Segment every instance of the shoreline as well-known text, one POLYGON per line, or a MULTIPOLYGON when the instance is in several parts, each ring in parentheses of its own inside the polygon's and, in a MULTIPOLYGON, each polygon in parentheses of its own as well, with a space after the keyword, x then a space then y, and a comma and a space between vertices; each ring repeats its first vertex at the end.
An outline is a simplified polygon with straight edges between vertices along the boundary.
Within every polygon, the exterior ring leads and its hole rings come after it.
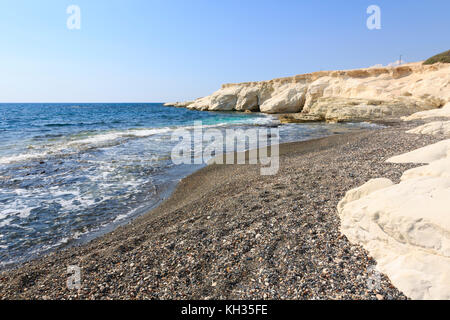
POLYGON ((176 188, 180 180, 185 178, 199 169, 184 169, 182 176, 184 177, 177 180, 170 180, 158 186, 159 192, 157 193, 157 197, 158 198, 144 204, 140 207, 133 210, 133 213, 127 214, 124 218, 107 223, 109 224, 97 226, 97 228, 82 234, 80 237, 71 239, 64 243, 42 251, 41 252, 25 256, 17 261, 0 265, 0 273, 20 268, 23 264, 42 259, 51 254, 57 253, 62 250, 66 250, 71 248, 83 246, 99 238, 112 232, 118 228, 129 224, 139 217, 148 214, 169 198, 176 188))
MULTIPOLYGON (((341 242, 354 255, 346 259, 338 258, 338 269, 346 269, 346 260, 358 259, 348 265, 350 269, 356 265, 358 270, 350 270, 350 280, 359 283, 358 288, 364 283, 364 266, 373 263, 361 247, 350 244, 339 232, 336 205, 330 204, 339 200, 345 192, 369 179, 356 179, 353 173, 347 185, 331 185, 315 172, 307 174, 315 179, 309 187, 309 193, 300 197, 294 194, 299 186, 291 180, 303 179, 293 168, 304 171, 304 167, 296 168, 296 161, 305 164, 306 159, 312 158, 312 166, 321 166, 315 156, 328 158, 327 152, 333 153, 351 143, 386 135, 395 141, 394 131, 403 137, 405 128, 416 125, 400 123, 383 129, 336 135, 318 139, 280 144, 280 172, 274 177, 259 178, 258 165, 209 165, 181 180, 169 198, 163 201, 158 207, 111 232, 82 245, 61 250, 0 272, 0 293, 1 298, 78 298, 85 299, 114 298, 150 298, 163 299, 194 298, 199 299, 220 298, 340 298, 327 290, 316 292, 314 285, 306 286, 302 292, 287 292, 298 288, 294 275, 292 279, 293 283, 282 290, 263 290, 249 285, 259 279, 248 280, 245 273, 254 274, 255 258, 233 259, 233 250, 225 250, 225 262, 221 253, 230 232, 233 239, 239 234, 247 234, 250 226, 281 215, 286 220, 307 219, 299 229, 313 231, 315 221, 301 216, 301 210, 287 214, 283 211, 298 207, 295 202, 304 202, 308 213, 332 229, 310 234, 297 233, 293 238, 303 235, 307 239, 309 250, 314 236, 326 247, 333 246, 335 241, 341 242), (82 288, 78 293, 65 288, 67 265, 80 265, 82 272, 82 288), (321 187, 337 189, 332 199, 328 199, 316 185, 323 183, 321 187), (320 241, 324 231, 336 237, 329 243, 320 241), (209 259, 222 265, 213 272, 207 267, 209 259), (317 216, 323 203, 329 212, 326 218, 317 216), (210 272, 195 272, 196 268, 184 267, 192 264, 206 268, 210 272), (242 264, 239 276, 233 273, 232 266, 242 264), (313 193, 318 190, 322 202, 315 203, 313 193), (230 208, 249 218, 250 222, 235 213, 231 213, 230 208), (228 224, 237 221, 236 228, 230 230, 228 224), (166 292, 163 287, 173 287, 171 294, 166 292), (236 201, 236 193, 247 201, 236 201), (242 294, 237 293, 235 286, 241 287, 242 294), (195 283, 186 279, 201 278, 195 283), (244 193, 251 193, 255 197, 247 197, 244 193), (188 259, 195 254, 198 259, 188 259), (162 263, 158 268, 155 260, 162 263), (267 184, 273 187, 269 192, 267 184), (280 195, 272 199, 274 193, 280 195)), ((265 249, 256 245, 262 237, 270 248, 274 242, 290 242, 289 237, 283 240, 283 229, 278 236, 268 238, 261 232, 247 238, 243 247, 234 248, 235 255, 249 254, 253 249, 266 265, 265 269, 277 269, 273 253, 284 248, 277 243, 268 262, 264 255, 265 249)), ((335 273, 333 268, 308 268, 308 264, 320 262, 327 264, 331 263, 326 255, 308 259, 302 255, 306 249, 301 246, 292 255, 305 263, 287 263, 283 268, 291 269, 301 266, 307 269, 299 274, 318 273, 316 280, 327 279, 327 273, 335 273)), ((413 141, 403 138, 405 143, 396 145, 399 153, 416 148, 418 144, 429 144, 438 138, 423 136, 413 141)), ((383 293, 388 298, 404 299, 403 295, 394 289, 387 278, 383 276, 383 293)), ((404 169, 415 165, 396 165, 379 163, 381 167, 400 168, 388 172, 392 179, 397 180, 404 169)), ((364 295, 360 293, 351 294, 344 292, 343 298, 374 298, 378 293, 364 295)), ((271 276, 261 287, 282 285, 271 276)), ((387 148, 371 146, 392 156, 392 145, 387 148)), ((334 170, 335 160, 331 168, 323 167, 322 170, 334 170)), ((348 270, 342 274, 335 274, 339 280, 348 270)), ((367 177, 383 175, 375 172, 367 177)), ((355 149, 356 154, 368 151, 355 149)), ((340 252, 340 246, 333 249, 340 252)))
MULTIPOLYGON (((111 232, 117 228, 131 223, 137 218, 146 214, 157 208, 160 204, 171 196, 181 180, 188 177, 205 166, 209 165, 214 160, 212 159, 205 163, 198 165, 193 164, 188 167, 184 165, 182 169, 177 169, 178 174, 176 174, 175 180, 170 179, 164 183, 157 186, 158 190, 157 195, 157 199, 144 204, 144 203, 131 214, 125 213, 126 217, 119 220, 115 220, 104 225, 97 226, 95 229, 84 233, 80 236, 61 243, 39 252, 26 255, 15 261, 6 263, 0 264, 0 272, 15 269, 25 263, 43 258, 49 254, 70 248, 82 246, 93 240, 111 232)), ((340 130, 332 130, 326 135, 320 138, 313 138, 309 137, 304 140, 289 142, 284 142, 280 144, 285 144, 315 140, 328 137, 333 135, 337 135, 368 130, 376 130, 382 128, 372 129, 368 129, 363 127, 355 129, 343 128, 340 130)), ((369 123, 379 126, 391 126, 398 122, 380 121, 373 121, 369 122, 351 122, 357 124, 369 123)), ((250 151, 254 151, 254 148, 243 152, 238 152, 234 151, 235 154, 246 153, 245 161, 248 161, 248 155, 250 151)), ((224 157, 228 154, 224 153, 215 157, 217 158, 224 157)), ((280 123, 272 125, 278 127, 284 125, 280 123)), ((317 122, 317 124, 325 124, 325 122, 317 122)), ((275 117, 272 115, 264 115, 268 117, 275 117)), ((231 110, 229 113, 238 113, 231 110)), ((226 163, 224 158, 223 163, 226 163)))

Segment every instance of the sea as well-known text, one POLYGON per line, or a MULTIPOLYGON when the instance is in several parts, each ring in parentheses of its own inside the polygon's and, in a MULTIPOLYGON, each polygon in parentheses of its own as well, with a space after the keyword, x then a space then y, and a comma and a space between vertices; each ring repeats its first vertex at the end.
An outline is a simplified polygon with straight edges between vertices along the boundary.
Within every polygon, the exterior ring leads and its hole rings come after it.
POLYGON ((175 164, 171 156, 173 149, 180 141, 172 137, 179 129, 192 130, 196 121, 201 121, 204 127, 224 132, 228 129, 279 128, 279 143, 307 140, 367 128, 377 128, 374 124, 362 123, 328 124, 324 123, 296 124, 280 124, 276 117, 257 113, 195 111, 182 108, 166 107, 159 103, 42 103, 12 104, 2 103, 0 107, 0 268, 5 268, 57 249, 89 241, 151 210, 169 196, 181 179, 201 168, 204 164, 175 164))

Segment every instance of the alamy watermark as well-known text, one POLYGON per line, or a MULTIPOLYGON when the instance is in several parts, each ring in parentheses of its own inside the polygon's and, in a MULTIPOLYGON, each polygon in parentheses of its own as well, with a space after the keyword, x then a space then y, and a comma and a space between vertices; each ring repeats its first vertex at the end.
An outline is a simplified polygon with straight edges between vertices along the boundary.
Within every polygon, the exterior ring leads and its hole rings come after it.
POLYGON ((75 5, 71 5, 67 7, 66 12, 69 16, 67 19, 66 24, 68 29, 71 30, 80 30, 81 28, 81 10, 79 6, 75 5))
POLYGON ((172 142, 178 142, 171 152, 171 159, 174 164, 205 164, 209 163, 222 164, 261 164, 260 171, 261 175, 275 175, 279 169, 279 128, 265 128, 233 129, 227 129, 224 131, 214 128, 205 129, 201 121, 195 121, 193 130, 181 129, 175 130, 172 134, 172 142))
POLYGON ((80 267, 75 265, 72 265, 67 267, 67 272, 68 276, 67 281, 67 288, 70 290, 77 290, 81 289, 81 271, 80 267))
POLYGON ((369 290, 373 291, 377 291, 381 290, 381 276, 380 272, 378 272, 374 266, 370 266, 368 269, 368 272, 369 276, 367 280, 367 286, 369 290))
POLYGON ((367 9, 366 11, 370 16, 367 18, 366 25, 369 30, 380 30, 381 28, 381 10, 379 6, 375 5, 370 5, 367 9))

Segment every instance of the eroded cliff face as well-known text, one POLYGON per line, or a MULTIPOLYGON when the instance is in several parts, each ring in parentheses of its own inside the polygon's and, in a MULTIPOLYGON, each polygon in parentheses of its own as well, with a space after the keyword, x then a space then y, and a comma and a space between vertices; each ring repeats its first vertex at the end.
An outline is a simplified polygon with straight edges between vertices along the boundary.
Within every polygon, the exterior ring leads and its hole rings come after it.
POLYGON ((397 67, 373 68, 343 71, 324 71, 267 81, 232 84, 224 84, 222 88, 211 95, 188 103, 176 103, 176 105, 198 110, 223 111, 259 111, 265 113, 274 114, 297 113, 292 119, 305 120, 347 121, 354 120, 370 120, 396 118, 409 115, 415 112, 443 107, 450 99, 450 64, 437 64, 424 66, 420 63, 413 63, 397 67))

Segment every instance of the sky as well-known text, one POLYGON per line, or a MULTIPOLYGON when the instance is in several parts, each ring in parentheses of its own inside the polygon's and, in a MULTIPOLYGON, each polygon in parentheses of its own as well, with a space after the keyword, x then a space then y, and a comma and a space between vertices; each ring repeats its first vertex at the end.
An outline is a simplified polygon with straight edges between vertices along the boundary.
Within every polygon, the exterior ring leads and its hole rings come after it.
POLYGON ((390 63, 402 56, 408 62, 420 61, 450 48, 450 0, 417 1, 413 0, 350 0, 346 1, 302 0, 115 0, 0 0, 0 102, 160 102, 189 100, 210 94, 224 83, 265 80, 322 70, 350 69, 390 63), (366 9, 371 5, 378 5, 381 11, 381 29, 369 30, 365 21, 370 17, 366 9), (66 12, 71 4, 80 8, 80 29, 68 29, 67 20, 72 16, 66 12))

